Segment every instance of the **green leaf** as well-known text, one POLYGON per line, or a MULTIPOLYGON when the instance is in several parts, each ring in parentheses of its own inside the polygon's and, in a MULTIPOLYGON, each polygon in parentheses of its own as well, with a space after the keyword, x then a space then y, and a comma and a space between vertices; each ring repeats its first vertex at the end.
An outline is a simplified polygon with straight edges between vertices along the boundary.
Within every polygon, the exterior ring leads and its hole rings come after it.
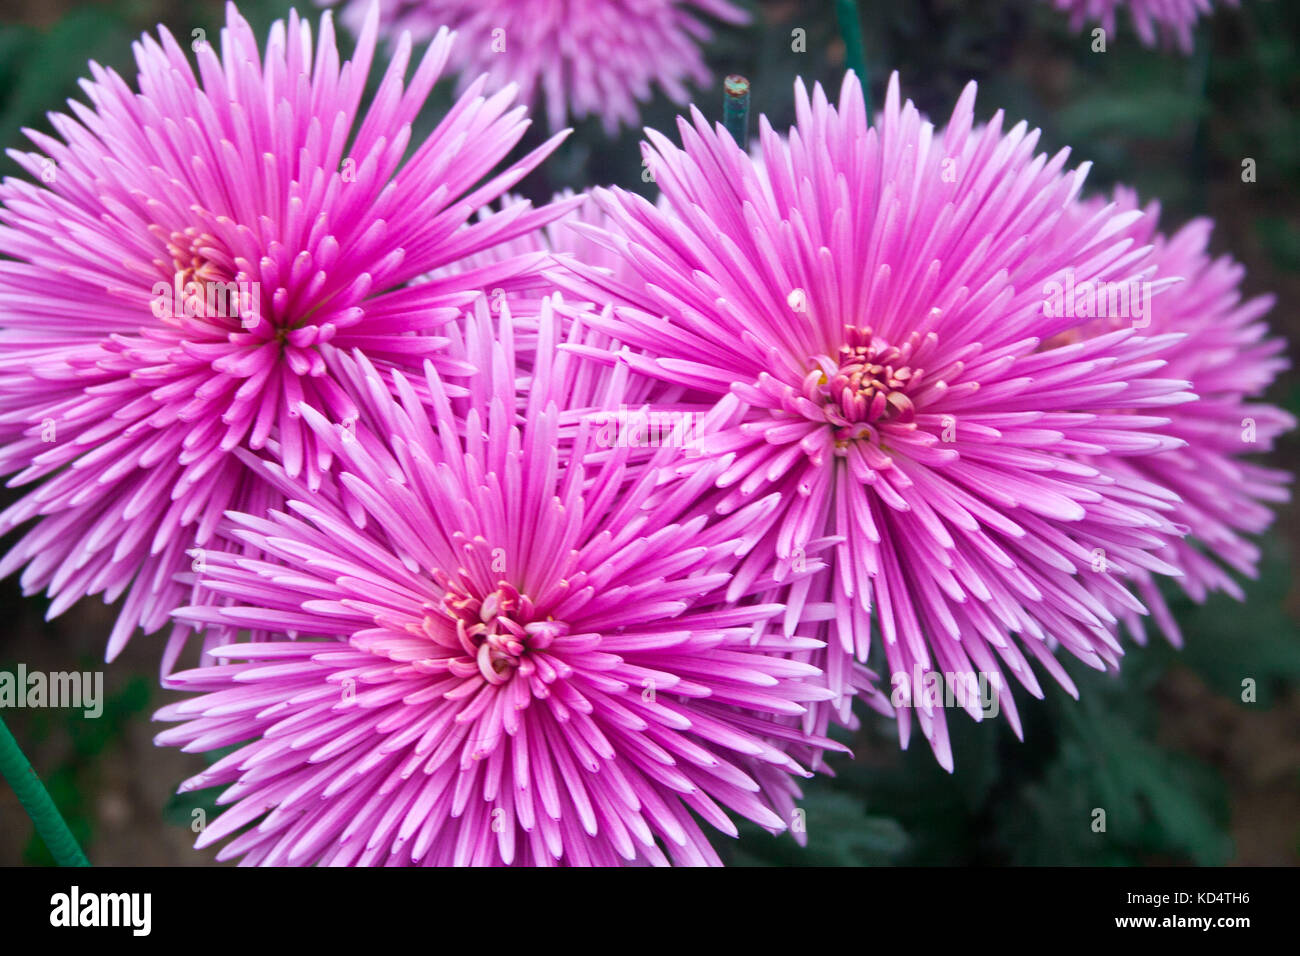
POLYGON ((807 846, 800 846, 791 833, 774 836, 751 824, 742 828, 742 838, 738 846, 730 847, 729 864, 744 866, 782 865, 787 866, 876 866, 897 863, 905 852, 909 842, 907 835, 897 821, 883 817, 866 815, 860 800, 813 781, 799 805, 792 830, 803 829, 807 846))

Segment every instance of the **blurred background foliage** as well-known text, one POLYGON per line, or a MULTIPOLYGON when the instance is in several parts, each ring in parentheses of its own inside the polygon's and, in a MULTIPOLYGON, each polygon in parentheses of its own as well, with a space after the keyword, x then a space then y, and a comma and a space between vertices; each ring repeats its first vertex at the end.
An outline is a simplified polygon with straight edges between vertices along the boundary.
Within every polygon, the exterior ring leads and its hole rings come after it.
MULTIPOLYGON (((1122 675, 1099 675, 1070 662, 1080 701, 1048 684, 1045 702, 1018 695, 1026 739, 1019 742, 1003 720, 981 723, 951 714, 957 771, 944 773, 919 737, 902 753, 892 725, 870 717, 850 736, 855 757, 832 759, 835 776, 815 779, 805 787, 806 846, 745 827, 739 841, 718 839, 719 852, 735 865, 1026 864, 1300 863, 1300 647, 1293 563, 1300 531, 1289 505, 1266 541, 1260 579, 1247 584, 1246 604, 1218 596, 1201 607, 1170 593, 1187 641, 1181 653, 1154 636, 1149 647, 1130 646, 1122 675), (1093 809, 1107 810, 1106 833, 1093 832, 1093 809), (1256 701, 1241 701, 1246 677, 1257 682, 1256 701)), ((1201 21, 1194 55, 1142 48, 1124 14, 1102 54, 1044 0, 862 0, 860 9, 874 102, 880 104, 889 72, 899 70, 905 94, 941 123, 968 79, 979 81, 979 118, 999 109, 1042 130, 1041 149, 1072 148, 1074 162, 1093 162, 1090 190, 1125 183, 1162 202, 1165 232, 1200 214, 1216 218, 1213 252, 1230 253, 1247 266, 1245 294, 1276 293, 1271 322, 1294 344, 1300 335, 1300 4, 1251 0, 1201 21), (1256 182, 1241 181, 1245 158, 1256 160, 1256 182)), ((152 747, 149 714, 171 697, 155 681, 160 642, 138 638, 107 672, 105 717, 91 722, 70 711, 9 711, 5 716, 95 864, 191 864, 210 863, 215 854, 190 850, 194 814, 217 814, 214 790, 173 797, 177 783, 202 768, 203 758, 152 747)), ((26 149, 23 126, 49 131, 46 111, 63 109, 91 59, 133 78, 130 43, 161 21, 183 42, 198 28, 215 38, 224 13, 214 0, 0 0, 0 145, 26 149)), ((695 98, 710 119, 721 119, 721 76, 739 72, 751 79, 753 111, 766 113, 778 130, 793 122, 792 82, 797 75, 838 89, 845 57, 830 1, 739 0, 755 14, 749 29, 720 28, 707 52, 719 82, 695 98)), ((92 599, 47 623, 43 598, 23 599, 13 578, 0 583, 0 669, 95 669, 112 613, 92 599)), ((655 184, 643 182, 638 129, 609 138, 589 120, 521 190, 539 202, 561 189, 613 183, 654 196, 655 184)), ((50 862, 10 790, 0 787, 0 864, 50 862)), ((286 0, 248 0, 239 5, 259 33, 289 8, 286 0)), ((670 131, 679 110, 660 95, 643 109, 642 124, 670 131)), ((1271 398, 1300 417, 1300 393, 1294 371, 1277 383, 1271 398)), ((427 131, 450 102, 450 84, 442 84, 420 120, 427 131)), ((1298 444, 1289 436, 1273 460, 1296 471, 1298 444)), ((519 149, 539 143, 547 133, 539 121, 519 149)), ((20 175, 12 160, 0 157, 2 175, 20 175)))

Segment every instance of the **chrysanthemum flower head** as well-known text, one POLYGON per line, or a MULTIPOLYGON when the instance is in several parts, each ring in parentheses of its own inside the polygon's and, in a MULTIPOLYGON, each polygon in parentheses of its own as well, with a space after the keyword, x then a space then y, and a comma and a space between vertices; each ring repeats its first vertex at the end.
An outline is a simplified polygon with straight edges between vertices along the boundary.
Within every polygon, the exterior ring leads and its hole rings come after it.
POLYGON ((517 204, 469 225, 476 211, 503 194, 555 147, 554 140, 492 177, 527 127, 523 107, 511 108, 512 90, 483 96, 484 81, 473 83, 427 139, 412 149, 411 124, 452 53, 453 39, 445 30, 434 38, 406 83, 412 46, 403 36, 369 109, 359 106, 377 41, 377 12, 365 21, 353 60, 340 64, 329 15, 316 35, 295 13, 273 26, 263 55, 248 24, 232 5, 218 46, 196 42, 197 70, 166 28, 136 44, 138 92, 117 74, 91 64, 93 79, 82 84, 89 101, 50 119, 60 138, 29 133, 43 153, 11 153, 36 181, 6 180, 0 187, 0 245, 12 261, 0 262, 0 471, 13 475, 10 485, 36 486, 0 517, 0 532, 40 519, 0 563, 0 575, 25 567, 23 589, 50 593, 54 615, 85 594, 128 595, 107 647, 110 660, 138 626, 157 629, 184 594, 174 575, 192 564, 185 551, 205 548, 220 514, 232 505, 257 513, 276 499, 232 452, 276 446, 288 473, 318 484, 332 454, 299 420, 302 402, 340 422, 356 416, 355 404, 329 370, 331 352, 361 348, 379 368, 442 361, 440 328, 486 287, 514 287, 539 270, 546 256, 509 256, 477 269, 463 267, 466 258, 532 230, 565 210, 517 204))
MULTIPOLYGON (((781 606, 724 598, 737 551, 750 543, 749 528, 775 501, 758 501, 721 520, 678 516, 694 492, 683 484, 677 507, 644 508, 659 469, 634 467, 628 443, 598 441, 604 400, 618 402, 620 370, 601 372, 556 349, 560 326, 548 303, 537 322, 541 333, 532 383, 518 381, 508 303, 494 335, 481 302, 467 332, 466 359, 479 369, 464 400, 450 395, 432 362, 425 367, 426 404, 399 370, 383 375, 361 357, 339 361, 366 401, 352 432, 303 406, 304 420, 340 461, 317 494, 273 464, 261 464, 282 483, 290 506, 265 516, 236 514, 224 533, 254 544, 264 560, 217 553, 200 583, 231 603, 181 608, 180 617, 231 634, 244 626, 271 630, 272 640, 217 647, 219 663, 176 675, 176 685, 199 693, 158 713, 160 718, 186 721, 157 739, 195 751, 242 743, 186 786, 230 785, 218 802, 232 804, 201 834, 200 846, 234 836, 221 854, 251 863, 416 864, 608 864, 622 862, 717 862, 699 821, 733 834, 732 812, 776 831, 789 825, 798 766, 786 750, 811 741, 783 723, 828 694, 815 683, 816 669, 789 658, 816 643, 765 626, 781 606)), ((569 343, 587 341, 573 323, 569 343)))
MULTIPOLYGON (((657 85, 675 102, 686 103, 688 84, 704 85, 710 78, 699 48, 712 34, 702 16, 733 24, 748 23, 748 14, 728 0, 381 0, 384 29, 429 36, 444 25, 453 28, 464 38, 455 51, 456 62, 467 78, 487 71, 495 83, 518 83, 525 103, 543 104, 552 130, 562 127, 568 118, 599 117, 611 135, 622 124, 634 124, 640 102, 648 100, 657 85)), ((342 15, 346 23, 360 22, 370 0, 349 0, 342 15)))
MULTIPOLYGON (((1108 464, 1176 502, 1175 519, 1185 534, 1172 539, 1162 558, 1183 572, 1177 583, 1197 602, 1219 589, 1242 601, 1244 594, 1228 569, 1255 578, 1261 553, 1248 536, 1264 532, 1274 518, 1269 505, 1288 500, 1290 475, 1249 459, 1271 451, 1278 436, 1296 425, 1292 415, 1261 400, 1264 392, 1287 365, 1284 340, 1272 336, 1264 318, 1273 305, 1273 296, 1259 296, 1243 301, 1240 289, 1245 270, 1228 256, 1211 258, 1208 249, 1214 223, 1201 217, 1169 236, 1159 233, 1160 205, 1152 202, 1124 233, 1149 250, 1145 263, 1163 280, 1177 280, 1167 290, 1150 297, 1146 286, 1120 287, 1110 298, 1131 303, 1123 316, 1096 317, 1076 334, 1102 334, 1130 324, 1152 334, 1173 336, 1161 354, 1168 374, 1190 382, 1198 400, 1167 410, 1172 421, 1161 429, 1184 443, 1158 455, 1115 458, 1108 464)), ((1165 634, 1177 645, 1182 643, 1178 627, 1151 575, 1138 572, 1137 589, 1165 634)), ((1137 194, 1121 187, 1114 197, 1118 209, 1138 209, 1137 194)), ((1080 204, 1080 221, 1094 214, 1105 203, 1097 198, 1080 204)), ((1141 617, 1127 611, 1126 622, 1139 640, 1144 638, 1141 617)))
POLYGON ((1016 730, 1020 726, 1004 669, 1041 696, 1029 659, 1074 690, 1054 653, 1060 647, 1096 668, 1118 665, 1115 607, 1142 610, 1122 583, 1137 570, 1176 573, 1160 556, 1173 505, 1087 460, 1087 456, 1152 454, 1182 444, 1163 431, 1165 407, 1191 398, 1187 381, 1161 373, 1164 339, 1127 328, 1055 349, 1041 345, 1084 321, 1045 310, 1044 287, 1069 272, 1081 279, 1142 276, 1142 251, 1122 232, 1138 214, 1106 207, 1080 223, 1070 216, 1086 170, 1066 171, 1068 152, 1036 156, 1037 135, 1021 124, 1004 131, 1001 113, 976 128, 972 84, 940 132, 900 98, 895 76, 877 125, 869 128, 858 79, 848 75, 837 109, 821 91, 797 87, 797 124, 784 139, 761 120, 762 162, 753 162, 720 127, 711 128, 698 113, 680 123, 682 149, 652 131, 645 152, 667 202, 659 207, 619 189, 594 194, 616 227, 605 239, 641 274, 638 291, 578 266, 574 287, 598 302, 601 294, 624 301, 591 322, 627 347, 609 360, 715 397, 698 459, 680 472, 724 462, 709 508, 724 513, 775 491, 782 501, 733 581, 774 573, 777 580, 830 541, 829 570, 789 585, 783 597, 787 633, 809 624, 828 628, 830 645, 816 656, 841 692, 839 719, 846 720, 859 662, 879 648, 906 740, 913 709, 942 763, 951 765, 943 710, 913 696, 928 673, 953 675, 969 713, 983 714, 973 685, 984 676, 1016 730), (1092 570, 1098 548, 1110 556, 1104 572, 1092 570))

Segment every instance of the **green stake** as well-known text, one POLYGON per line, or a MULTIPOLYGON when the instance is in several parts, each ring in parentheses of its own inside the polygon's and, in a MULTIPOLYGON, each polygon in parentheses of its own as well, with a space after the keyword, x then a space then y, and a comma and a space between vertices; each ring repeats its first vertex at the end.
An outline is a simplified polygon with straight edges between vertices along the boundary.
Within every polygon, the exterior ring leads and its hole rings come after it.
POLYGON ((23 806, 35 825, 36 830, 59 866, 90 866, 88 861, 52 799, 0 716, 0 772, 13 788, 23 806))
POLYGON ((748 133, 748 119, 750 96, 750 83, 745 77, 738 75, 728 75, 724 81, 724 105, 723 114, 724 126, 738 145, 743 149, 747 149, 748 133))
POLYGON ((854 71, 861 83, 868 121, 872 119, 865 51, 862 34, 860 17, 856 0, 835 0, 835 8, 840 32, 845 45, 846 67, 854 71))

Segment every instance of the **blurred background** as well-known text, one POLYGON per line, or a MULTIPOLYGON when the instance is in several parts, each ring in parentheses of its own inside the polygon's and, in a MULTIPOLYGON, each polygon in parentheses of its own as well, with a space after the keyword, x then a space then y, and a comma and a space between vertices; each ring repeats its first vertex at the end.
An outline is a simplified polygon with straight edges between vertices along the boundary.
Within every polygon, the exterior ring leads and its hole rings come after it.
MULTIPOLYGON (((755 830, 718 846, 731 864, 1097 864, 1300 864, 1300 602, 1290 561, 1300 541, 1293 505, 1281 511, 1245 605, 1220 596, 1201 606, 1171 597, 1188 645, 1178 653, 1156 637, 1148 648, 1130 646, 1122 675, 1101 675, 1067 661, 1082 700, 1046 683, 1046 701, 1017 700, 1026 728, 1022 744, 1002 720, 977 725, 959 713, 951 718, 957 772, 945 774, 921 740, 900 754, 893 725, 870 718, 851 740, 856 756, 806 788, 807 849, 755 830), (1091 831, 1093 807, 1107 808, 1107 833, 1091 831), (1257 681, 1256 702, 1240 700, 1244 678, 1257 681)), ((1124 13, 1101 54, 1045 0, 903 0, 860 4, 873 101, 879 105, 890 70, 900 71, 904 94, 941 123, 969 78, 981 84, 976 114, 986 120, 996 108, 1043 130, 1040 150, 1073 147, 1072 162, 1093 161, 1089 190, 1104 191, 1121 181, 1162 202, 1165 233, 1200 214, 1217 220, 1211 251, 1231 254, 1248 268, 1243 293, 1277 295, 1270 321, 1295 347, 1300 330, 1300 4, 1250 0, 1200 21, 1194 54, 1142 47, 1124 13), (1241 182, 1245 158, 1256 160, 1256 182, 1241 182)), ((151 713, 174 697, 156 684, 162 639, 137 637, 113 666, 101 664, 113 611, 91 598, 49 623, 43 597, 24 599, 14 578, 0 582, 0 670, 105 670, 104 716, 89 721, 73 710, 6 710, 6 719, 94 864, 200 865, 213 863, 215 851, 192 851, 192 811, 215 812, 211 790, 175 797, 176 786, 211 759, 153 747, 151 713)), ((214 38, 225 15, 217 0, 0 0, 0 146, 27 148, 23 126, 51 132, 46 111, 64 109, 91 58, 134 79, 130 43, 160 22, 181 38, 202 27, 214 38)), ((721 119, 721 77, 739 72, 752 80, 752 113, 766 112, 778 130, 793 123, 792 82, 797 75, 838 88, 845 58, 831 2, 738 1, 754 14, 749 28, 718 27, 707 54, 718 81, 694 100, 712 118, 721 119), (794 30, 803 30, 806 48, 798 53, 794 30)), ((637 130, 612 139, 590 120, 520 190, 539 201, 561 188, 614 183, 653 195, 654 185, 642 182, 637 130)), ((11 790, 0 784, 0 866, 51 862, 11 790)), ((286 0, 249 0, 238 5, 260 34, 290 7, 286 0)), ((678 108, 660 96, 642 109, 642 124, 670 131, 678 108)), ((1300 391, 1294 370, 1277 382, 1270 399, 1300 417, 1300 391)), ((1272 458, 1295 472, 1300 444, 1290 435, 1272 458)), ((445 82, 422 118, 429 130, 451 99, 445 82)), ((539 121, 519 148, 522 155, 546 135, 539 121)), ((0 156, 0 175, 23 175, 13 160, 0 156)))

